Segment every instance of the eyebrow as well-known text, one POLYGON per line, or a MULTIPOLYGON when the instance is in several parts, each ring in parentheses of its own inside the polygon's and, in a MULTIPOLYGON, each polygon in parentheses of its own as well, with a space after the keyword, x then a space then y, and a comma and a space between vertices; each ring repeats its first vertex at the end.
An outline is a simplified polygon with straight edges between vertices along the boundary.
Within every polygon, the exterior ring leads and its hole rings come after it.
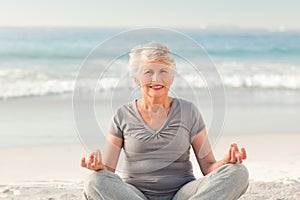
MULTIPOLYGON (((148 69, 150 68, 146 68, 142 70, 145 71, 153 71, 153 69, 152 68, 148 69)), ((160 69, 158 70, 171 70, 169 68, 165 67, 160 69)))

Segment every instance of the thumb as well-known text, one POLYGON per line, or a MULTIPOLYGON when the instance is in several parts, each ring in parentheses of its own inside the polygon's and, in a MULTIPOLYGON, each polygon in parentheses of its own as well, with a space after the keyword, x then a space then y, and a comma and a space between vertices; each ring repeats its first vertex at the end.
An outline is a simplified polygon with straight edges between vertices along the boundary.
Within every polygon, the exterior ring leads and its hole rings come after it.
POLYGON ((230 147, 228 152, 223 159, 223 160, 225 164, 229 162, 231 159, 231 155, 232 147, 230 147))
POLYGON ((86 167, 87 165, 86 166, 86 161, 84 157, 81 159, 81 167, 86 167))

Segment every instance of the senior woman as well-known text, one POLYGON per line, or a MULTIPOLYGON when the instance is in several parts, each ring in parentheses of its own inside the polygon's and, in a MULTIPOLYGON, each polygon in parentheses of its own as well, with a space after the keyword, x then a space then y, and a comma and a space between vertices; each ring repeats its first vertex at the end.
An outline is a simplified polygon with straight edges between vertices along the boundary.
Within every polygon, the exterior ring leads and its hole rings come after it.
POLYGON ((86 179, 84 189, 85 199, 94 200, 147 200, 160 200, 215 199, 227 200, 238 199, 246 190, 248 186, 248 172, 245 166, 241 164, 246 157, 246 152, 244 148, 239 149, 236 144, 231 144, 225 157, 221 161, 216 161, 207 139, 205 124, 197 107, 192 103, 179 98, 173 98, 168 95, 169 89, 173 82, 175 70, 175 60, 167 47, 158 43, 152 42, 147 44, 133 48, 130 54, 129 69, 131 75, 142 91, 142 98, 133 101, 120 107, 113 116, 110 125, 107 145, 102 158, 100 151, 95 151, 87 159, 82 157, 81 166, 93 171, 86 179), (191 145, 196 156, 200 168, 204 176, 198 179, 194 177, 189 155, 191 145), (122 147, 125 154, 125 166, 123 178, 114 173, 122 147))

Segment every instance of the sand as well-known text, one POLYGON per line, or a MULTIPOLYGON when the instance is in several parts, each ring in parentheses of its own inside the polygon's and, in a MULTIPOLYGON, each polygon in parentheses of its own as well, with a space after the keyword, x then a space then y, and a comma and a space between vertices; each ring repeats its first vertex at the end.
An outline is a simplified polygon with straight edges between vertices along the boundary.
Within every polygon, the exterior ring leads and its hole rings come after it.
MULTIPOLYGON (((41 146, 19 147, 4 147, 0 149, 0 156, 1 160, 0 171, 0 199, 23 199, 44 199, 48 200, 61 199, 82 199, 83 178, 88 174, 88 170, 82 169, 79 165, 81 156, 85 156, 89 153, 79 144, 71 144, 69 145, 55 145, 41 146)), ((257 134, 256 135, 236 136, 223 136, 219 141, 214 149, 215 154, 217 158, 221 158, 226 152, 228 146, 231 142, 235 142, 247 148, 249 158, 243 163, 248 167, 250 174, 250 186, 246 193, 241 199, 300 199, 300 150, 298 146, 300 139, 300 134, 289 134, 273 135, 267 134, 263 135, 257 134)), ((196 177, 201 177, 201 171, 195 170, 196 177)), ((195 163, 194 157, 192 162, 195 163)), ((193 168, 197 169, 197 165, 193 168)))
MULTIPOLYGON (((53 200, 77 200, 82 199, 82 192, 83 182, 45 181, 47 182, 26 182, 12 185, 4 186, 1 185, 0 190, 0 199, 11 200, 30 200, 34 199, 53 200)), ((240 199, 243 200, 264 200, 268 199, 279 200, 300 200, 300 182, 296 180, 292 180, 280 181, 266 182, 256 181, 250 181, 250 185, 247 191, 240 199)))

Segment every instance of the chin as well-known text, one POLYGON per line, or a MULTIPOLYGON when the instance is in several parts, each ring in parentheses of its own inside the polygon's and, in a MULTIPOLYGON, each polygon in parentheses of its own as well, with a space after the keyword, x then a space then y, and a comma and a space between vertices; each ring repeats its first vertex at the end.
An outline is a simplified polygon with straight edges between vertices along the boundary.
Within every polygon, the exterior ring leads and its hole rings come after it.
POLYGON ((154 93, 151 92, 147 94, 152 97, 157 98, 165 96, 168 96, 168 93, 163 93, 157 94, 159 93, 154 93))

